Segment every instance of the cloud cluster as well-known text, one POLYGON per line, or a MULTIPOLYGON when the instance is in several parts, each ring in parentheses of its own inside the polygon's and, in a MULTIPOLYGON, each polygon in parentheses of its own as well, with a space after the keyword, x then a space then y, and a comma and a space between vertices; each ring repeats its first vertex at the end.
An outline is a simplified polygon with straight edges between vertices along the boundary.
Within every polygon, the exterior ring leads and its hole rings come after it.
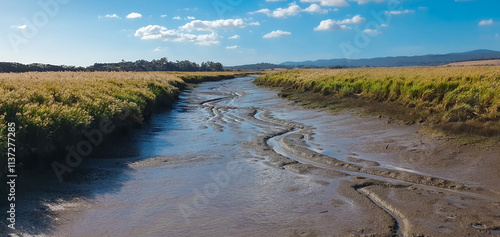
POLYGON ((165 27, 157 25, 148 25, 150 26, 143 27, 137 30, 135 34, 136 37, 139 37, 144 40, 158 40, 180 42, 192 42, 198 45, 203 45, 207 46, 220 44, 219 40, 221 37, 214 33, 208 34, 194 35, 196 34, 183 33, 176 30, 169 30, 165 27))
MULTIPOLYGON (((166 27, 158 25, 150 25, 140 28, 135 32, 135 36, 145 40, 158 40, 178 42, 191 42, 197 45, 220 45, 221 39, 234 40, 240 39, 239 35, 222 37, 216 32, 227 30, 236 30, 245 28, 249 26, 259 26, 260 22, 252 22, 252 18, 248 19, 243 19, 239 18, 235 19, 203 20, 196 20, 194 16, 189 16, 183 19, 179 16, 175 16, 171 19, 178 20, 191 20, 175 29, 167 29, 166 27)), ((338 8, 327 8, 330 7, 346 7, 351 5, 349 3, 365 4, 386 2, 391 0, 298 0, 302 3, 307 3, 308 5, 301 7, 295 1, 284 7, 277 8, 273 11, 266 7, 248 14, 263 14, 269 17, 276 18, 284 18, 296 16, 302 13, 321 14, 326 14, 330 11, 338 11, 338 8)), ((354 24, 366 23, 366 19, 360 15, 354 15, 353 17, 340 20, 328 19, 321 21, 314 31, 334 31, 351 30, 354 24)), ((264 35, 262 38, 266 39, 291 37, 293 33, 281 30, 275 30, 264 35)), ((371 35, 377 35, 382 33, 380 28, 389 26, 382 23, 378 29, 364 29, 363 33, 371 35)), ((413 13, 416 11, 405 9, 407 10, 386 11, 385 14, 390 15, 397 15, 413 13)), ((143 17, 140 13, 133 12, 126 16, 126 18, 133 19, 143 17)), ((484 25, 493 24, 492 20, 483 20, 478 25, 484 25)), ((121 18, 117 15, 113 14, 104 16, 107 18, 121 18)), ((238 49, 238 45, 229 45, 225 49, 238 49)), ((286 2, 286 0, 264 0, 267 2, 286 2)), ((162 19, 168 15, 161 15, 162 19)))
MULTIPOLYGON (((240 29, 250 25, 256 25, 256 22, 247 23, 242 19, 227 19, 223 20, 207 21, 194 20, 176 29, 167 29, 166 27, 158 25, 150 25, 140 28, 135 32, 135 36, 145 40, 158 40, 178 42, 192 42, 198 45, 210 46, 213 45, 219 45, 220 41, 223 37, 219 36, 215 31, 221 30, 240 29), (192 31, 206 31, 211 32, 208 34, 193 34, 192 31)), ((239 35, 234 35, 228 39, 239 39, 239 35)))
POLYGON ((15 25, 9 27, 12 29, 14 29, 23 30, 27 28, 27 25, 23 24, 25 25, 15 25))
POLYGON ((355 1, 359 3, 357 4, 363 5, 361 4, 366 4, 371 2, 380 3, 386 1, 384 0, 352 0, 350 1, 355 1))
MULTIPOLYGON (((221 37, 218 33, 220 31, 233 30, 237 30, 245 28, 249 26, 260 26, 259 22, 255 21, 251 18, 247 18, 208 20, 198 20, 193 16, 182 16, 170 16, 174 20, 187 20, 187 23, 184 22, 175 28, 167 29, 167 27, 153 24, 137 29, 134 35, 143 40, 159 40, 175 42, 191 42, 197 45, 217 45, 221 44, 221 39, 225 39, 234 42, 241 37, 237 35, 221 37)), ((292 3, 286 3, 288 0, 265 0, 265 2, 276 2, 268 5, 282 4, 281 7, 272 10, 265 8, 249 13, 250 14, 263 14, 269 17, 282 19, 303 14, 327 14, 330 12, 339 11, 339 7, 347 7, 351 4, 363 4, 387 2, 393 0, 310 0, 288 1, 292 3)), ((366 22, 366 19, 360 15, 354 15, 353 17, 340 20, 327 19, 320 22, 318 26, 314 28, 314 31, 334 31, 351 30, 353 24, 360 24, 366 22)), ((281 30, 275 30, 264 35, 262 38, 266 39, 291 37, 293 33, 281 30)), ((366 28, 363 33, 373 35, 382 34, 380 27, 389 27, 383 24, 375 29, 366 28)), ((392 15, 397 15, 413 13, 416 11, 408 10, 390 11, 386 11, 385 14, 392 15)), ((133 19, 143 18, 142 14, 136 12, 135 11, 122 18, 133 19)), ((118 14, 107 14, 98 18, 122 19, 118 14)), ((478 25, 488 25, 493 24, 493 20, 482 20, 478 25)), ((238 49, 239 45, 226 45, 226 49, 238 49)), ((153 50, 159 52, 165 49, 159 47, 153 50)), ((162 18, 168 17, 164 14, 159 16, 162 18)), ((21 25, 16 29, 23 29, 21 25)), ((192 9, 185 8, 186 12, 192 9)), ((425 9, 421 6, 418 10, 425 9)), ((199 9, 195 8, 191 10, 196 11, 199 9)))
MULTIPOLYGON (((135 19, 144 17, 142 15, 142 14, 134 12, 132 12, 125 17, 128 19, 135 19)), ((118 14, 114 13, 112 14, 107 14, 103 16, 99 16, 99 18, 117 19, 122 19, 118 14)))
POLYGON ((364 32, 363 33, 374 36, 377 35, 381 34, 382 32, 379 31, 375 29, 366 29, 362 31, 364 32))
POLYGON ((321 6, 325 6, 340 7, 349 6, 349 4, 344 0, 300 0, 300 2, 311 3, 316 3, 316 2, 320 3, 321 6))
POLYGON ((491 19, 487 20, 483 20, 478 23, 479 26, 491 25, 493 24, 493 20, 491 19))
POLYGON ((121 17, 119 15, 115 14, 108 14, 104 16, 104 18, 108 18, 121 19, 121 17))
MULTIPOLYGON (((276 10, 272 11, 270 9, 266 8, 253 12, 250 12, 250 14, 262 13, 270 17, 277 18, 285 18, 291 16, 295 16, 302 12, 315 13, 319 13, 324 14, 328 13, 328 10, 322 8, 317 4, 313 4, 308 7, 304 9, 303 9, 294 2, 293 2, 286 8, 277 8, 276 10)), ((310 0, 305 0, 308 1, 312 1, 310 0)))
POLYGON ((406 14, 413 13, 416 11, 412 10, 404 9, 406 10, 398 11, 386 11, 385 14, 390 15, 397 15, 406 14))
POLYGON ((142 18, 142 14, 134 12, 131 13, 126 16, 127 19, 131 19, 142 18))
POLYGON ((328 19, 320 22, 319 26, 313 29, 316 31, 327 31, 342 30, 346 30, 353 29, 347 24, 358 24, 366 22, 365 18, 359 15, 355 15, 355 16, 349 19, 340 20, 336 20, 328 19))
POLYGON ((155 52, 159 52, 168 50, 168 47, 156 47, 153 51, 155 52))
POLYGON ((310 6, 303 10, 303 11, 311 13, 319 13, 324 14, 328 13, 328 10, 324 9, 323 9, 317 4, 311 4, 310 6))
POLYGON ((290 32, 288 32, 280 30, 275 30, 277 31, 273 31, 263 36, 263 38, 267 39, 268 38, 282 38, 289 37, 293 34, 290 32))
POLYGON ((189 31, 195 30, 200 31, 213 31, 225 29, 238 29, 246 27, 248 24, 244 21, 241 19, 224 19, 226 20, 220 19, 222 20, 208 21, 194 20, 178 28, 189 31))

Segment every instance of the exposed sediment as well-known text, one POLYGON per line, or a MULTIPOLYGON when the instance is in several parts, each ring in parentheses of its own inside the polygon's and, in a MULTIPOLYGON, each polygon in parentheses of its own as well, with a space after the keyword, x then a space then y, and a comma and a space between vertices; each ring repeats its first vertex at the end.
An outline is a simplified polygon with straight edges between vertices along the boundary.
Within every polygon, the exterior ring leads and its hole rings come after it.
MULTIPOLYGON (((269 131, 253 138, 250 142, 241 145, 251 149, 267 159, 266 163, 274 167, 287 170, 301 175, 312 174, 333 177, 351 177, 354 181, 348 185, 344 183, 339 188, 339 192, 366 208, 378 209, 378 211, 372 210, 372 215, 379 217, 378 226, 383 228, 372 232, 365 230, 351 230, 347 232, 352 235, 361 235, 370 232, 369 236, 412 236, 432 234, 446 236, 453 233, 453 227, 424 228, 415 223, 422 223, 426 217, 410 214, 414 212, 420 213, 417 206, 413 208, 407 208, 393 203, 404 203, 404 199, 391 198, 390 193, 406 195, 424 190, 431 190, 444 199, 449 195, 456 195, 464 199, 470 197, 500 200, 496 197, 478 195, 484 188, 452 180, 413 172, 382 167, 379 162, 352 157, 343 160, 311 150, 306 141, 314 141, 314 128, 292 121, 275 118, 268 109, 256 107, 227 107, 212 104, 237 97, 237 94, 212 100, 203 105, 215 111, 211 121, 216 124, 222 123, 223 119, 219 111, 226 109, 249 111, 239 117, 243 120, 269 127, 269 131), (381 190, 386 192, 381 194, 381 190)), ((471 234, 476 233, 490 234, 495 232, 497 223, 488 225, 493 227, 479 227, 473 224, 463 225, 464 221, 472 222, 477 216, 466 214, 460 222, 446 219, 447 226, 456 226, 463 233, 471 234)), ((485 213, 486 219, 493 223, 498 209, 485 213)), ((458 204, 449 201, 445 206, 458 204)), ((486 191, 488 195, 493 194, 486 191)), ((433 212, 431 208, 428 212, 433 212)))
MULTIPOLYGON (((56 233, 74 233, 73 224, 84 231, 87 226, 79 222, 101 224, 95 230, 108 233, 127 235, 210 236, 459 236, 494 236, 500 234, 500 189, 496 183, 499 164, 494 146, 484 148, 469 146, 444 146, 446 139, 438 140, 424 137, 410 126, 389 124, 379 119, 354 116, 347 114, 333 116, 316 111, 303 111, 278 98, 273 97, 274 93, 251 86, 249 78, 212 84, 185 96, 185 100, 172 113, 178 121, 165 120, 167 132, 157 125, 144 129, 152 131, 139 139, 148 139, 145 147, 154 151, 140 157, 123 160, 110 159, 107 163, 95 162, 98 172, 74 183, 76 191, 96 177, 104 177, 96 183, 110 183, 107 177, 113 174, 120 186, 111 193, 106 193, 102 185, 97 188, 106 194, 88 200, 89 213, 86 218, 69 208, 63 211, 50 208, 50 214, 60 219, 54 222, 67 228, 57 229, 56 233), (135 222, 124 215, 119 220, 129 225, 121 226, 110 218, 115 213, 129 213, 132 206, 137 206, 139 222, 135 222), (185 222, 178 208, 188 206, 190 223, 185 222), (68 215, 75 220, 71 225, 65 224, 68 215), (124 168, 128 170, 124 176, 119 173, 124 168), (143 223, 143 217, 151 221, 143 223), (138 193, 146 195, 135 198, 138 193), (235 167, 239 173, 233 173, 235 167)), ((55 202, 53 206, 73 205, 70 200, 62 203, 55 202)), ((87 202, 75 199, 76 204, 87 202)), ((25 211, 26 216, 33 212, 25 211)))

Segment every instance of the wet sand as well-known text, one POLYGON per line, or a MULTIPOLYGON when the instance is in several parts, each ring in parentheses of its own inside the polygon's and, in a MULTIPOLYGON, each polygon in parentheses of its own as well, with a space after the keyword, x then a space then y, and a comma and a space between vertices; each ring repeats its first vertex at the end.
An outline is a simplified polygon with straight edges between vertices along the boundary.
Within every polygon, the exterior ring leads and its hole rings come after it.
POLYGON ((276 91, 254 86, 251 77, 226 81, 204 83, 184 95, 174 111, 156 114, 144 128, 112 144, 110 149, 100 152, 86 162, 68 183, 59 184, 51 175, 46 177, 18 202, 19 235, 53 236, 368 236, 500 236, 500 150, 498 142, 491 141, 477 144, 463 144, 447 136, 424 133, 421 126, 390 123, 384 119, 357 115, 353 113, 331 114, 324 111, 303 109, 289 101, 278 97, 276 91))

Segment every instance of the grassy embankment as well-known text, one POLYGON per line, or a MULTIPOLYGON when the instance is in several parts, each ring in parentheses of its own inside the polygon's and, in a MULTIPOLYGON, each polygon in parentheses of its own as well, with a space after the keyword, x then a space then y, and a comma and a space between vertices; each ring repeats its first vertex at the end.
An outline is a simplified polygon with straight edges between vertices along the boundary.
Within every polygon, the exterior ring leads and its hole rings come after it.
POLYGON ((65 146, 73 145, 85 138, 82 133, 99 127, 100 121, 110 120, 116 128, 115 133, 140 125, 145 117, 149 116, 155 108, 170 106, 176 101, 181 91, 189 83, 227 79, 235 77, 236 73, 222 72, 183 73, 179 72, 48 72, 40 73, 0 74, 0 168, 0 174, 4 177, 7 158, 7 123, 15 121, 16 133, 16 163, 23 164, 23 169, 40 169, 47 168, 54 159, 61 159, 66 154, 65 146))
POLYGON ((300 101, 303 105, 311 107, 322 107, 336 110, 357 107, 370 114, 379 114, 407 123, 422 122, 446 132, 492 136, 500 136, 500 67, 427 67, 393 68, 339 69, 332 70, 326 69, 294 70, 265 74, 256 79, 255 84, 278 87, 282 90, 281 95, 296 101, 300 101))

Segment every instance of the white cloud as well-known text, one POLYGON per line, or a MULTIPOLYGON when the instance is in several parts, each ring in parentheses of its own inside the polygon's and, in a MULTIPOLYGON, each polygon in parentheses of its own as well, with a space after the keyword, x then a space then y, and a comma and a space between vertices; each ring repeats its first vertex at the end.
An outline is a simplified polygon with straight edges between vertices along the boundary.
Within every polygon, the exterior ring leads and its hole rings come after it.
POLYGON ((266 8, 265 9, 261 9, 257 11, 252 12, 248 13, 251 14, 262 13, 267 15, 271 17, 272 16, 271 12, 272 11, 266 8))
POLYGON ((416 12, 414 10, 410 10, 406 9, 407 10, 399 11, 386 11, 385 14, 392 15, 396 15, 407 14, 416 12))
POLYGON ((142 14, 134 12, 131 13, 126 16, 126 18, 131 19, 142 18, 142 14))
POLYGON ((383 33, 375 29, 366 29, 362 31, 364 32, 363 33, 370 35, 377 35, 383 33))
MULTIPOLYGON (((207 46, 216 45, 220 44, 220 43, 219 39, 223 37, 221 37, 215 33, 211 33, 213 34, 209 34, 197 35, 195 39, 194 40, 190 39, 186 40, 188 41, 193 42, 198 45, 207 46)), ((181 41, 183 40, 178 40, 181 41)))
POLYGON ((198 45, 202 45, 207 46, 220 44, 219 40, 221 37, 215 33, 207 34, 203 34, 199 35, 182 33, 177 30, 169 30, 165 27, 157 25, 148 25, 150 26, 143 27, 137 30, 135 34, 136 37, 139 37, 144 40, 158 40, 180 42, 192 42, 198 45))
POLYGON ((331 19, 325 20, 320 22, 319 26, 313 29, 316 31, 325 31, 346 30, 353 29, 350 27, 346 25, 349 24, 358 24, 363 23, 367 20, 365 18, 359 15, 355 15, 355 16, 349 19, 339 20, 336 21, 331 19))
POLYGON ((176 16, 171 19, 177 20, 181 20, 182 18, 180 16, 176 16))
POLYGON ((118 19, 122 19, 118 16, 120 15, 114 14, 108 14, 103 17, 105 18, 109 18, 118 19))
POLYGON ((276 30, 278 31, 273 31, 263 36, 263 38, 280 38, 289 37, 293 34, 290 32, 283 31, 281 30, 276 30))
POLYGON ((15 26, 10 26, 10 28, 15 29, 23 30, 27 28, 27 25, 13 25, 15 26))
POLYGON ((353 29, 350 27, 345 25, 341 25, 337 23, 338 22, 331 19, 329 19, 320 22, 319 26, 315 27, 314 30, 317 31, 325 31, 344 30, 353 29))
POLYGON ((235 46, 227 46, 226 49, 231 49, 232 50, 237 49, 240 47, 237 45, 233 45, 235 46))
POLYGON ((135 36, 145 40, 156 39, 160 39, 164 36, 170 34, 168 35, 173 35, 172 36, 176 34, 176 32, 172 30, 168 30, 165 27, 157 25, 148 25, 150 26, 143 27, 137 30, 135 34, 135 36))
POLYGON ((360 16, 362 15, 355 15, 353 18, 349 19, 345 19, 341 21, 337 21, 338 24, 358 24, 363 23, 367 20, 363 17, 360 16))
POLYGON ((313 4, 311 5, 305 9, 304 10, 305 12, 316 13, 320 13, 324 14, 328 13, 328 10, 324 9, 323 9, 317 4, 313 4))
POLYGON ((152 51, 157 52, 168 50, 168 48, 166 47, 157 47, 152 51))
POLYGON ((370 2, 374 2, 379 3, 386 1, 384 0, 352 0, 350 1, 355 1, 359 3, 357 4, 365 4, 370 2))
MULTIPOLYGON (((219 36, 216 32, 218 30, 241 29, 251 24, 241 19, 227 19, 225 20, 206 21, 196 20, 192 21, 182 26, 178 27, 178 29, 167 29, 166 27, 158 25, 150 25, 140 28, 135 32, 135 36, 143 40, 158 40, 178 42, 191 42, 199 45, 203 45, 207 46, 212 45, 218 45, 223 37, 219 36), (186 33, 192 31, 207 31, 212 32, 209 34, 198 34, 186 33)), ((234 35, 228 39, 239 39, 240 35, 234 35)))
POLYGON ((195 20, 188 23, 183 26, 179 27, 181 29, 190 31, 194 30, 201 31, 212 31, 224 29, 238 29, 246 27, 248 24, 241 19, 221 19, 219 20, 211 21, 207 21, 195 20))
POLYGON ((270 17, 279 18, 285 18, 289 16, 294 16, 299 14, 302 10, 296 3, 292 3, 286 8, 278 8, 275 10, 271 12, 269 9, 262 9, 254 13, 263 13, 270 17))
POLYGON ((329 6, 338 7, 349 6, 349 4, 344 0, 300 0, 300 2, 314 3, 319 2, 321 6, 329 6))
POLYGON ((192 16, 187 16, 186 19, 191 20, 195 20, 196 18, 192 16))
POLYGON ((480 21, 478 25, 480 26, 491 25, 493 24, 493 20, 491 19, 487 20, 484 20, 480 21))
POLYGON ((386 24, 381 24, 380 26, 381 28, 388 27, 390 26, 386 24))
POLYGON ((328 12, 328 10, 324 9, 323 9, 317 4, 313 4, 308 7, 305 9, 303 9, 294 2, 293 2, 286 8, 277 8, 276 10, 272 11, 266 8, 254 12, 250 12, 250 14, 262 13, 270 17, 277 18, 285 18, 291 16, 295 16, 302 12, 316 13, 320 13, 324 14, 328 12))
POLYGON ((253 26, 260 26, 260 23, 258 22, 251 22, 249 23, 248 24, 248 25, 253 26))
POLYGON ((163 18, 167 17, 167 15, 162 15, 159 17, 163 18))

